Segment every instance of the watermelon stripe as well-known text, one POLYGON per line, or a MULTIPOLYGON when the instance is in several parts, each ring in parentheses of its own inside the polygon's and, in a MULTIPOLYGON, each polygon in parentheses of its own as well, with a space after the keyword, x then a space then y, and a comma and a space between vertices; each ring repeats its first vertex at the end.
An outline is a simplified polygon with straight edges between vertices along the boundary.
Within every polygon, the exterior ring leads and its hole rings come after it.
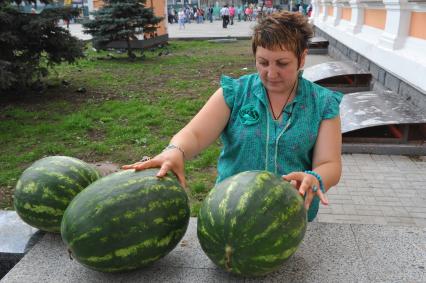
POLYGON ((92 263, 99 263, 109 261, 114 258, 127 258, 136 254, 140 252, 145 249, 154 247, 158 248, 159 247, 164 247, 169 245, 172 240, 179 236, 187 230, 185 229, 177 229, 172 232, 167 236, 160 239, 156 238, 153 238, 145 240, 136 245, 129 246, 116 250, 113 252, 106 254, 102 256, 92 256, 87 258, 81 257, 78 259, 87 264, 92 263))
POLYGON ((80 184, 71 178, 67 176, 56 172, 52 172, 50 168, 49 170, 49 167, 41 166, 40 167, 36 167, 32 168, 33 171, 42 173, 42 174, 46 176, 53 177, 61 181, 63 181, 67 184, 75 186, 80 189, 84 189, 84 187, 80 184))
MULTIPOLYGON (((129 238, 129 241, 135 238, 134 233, 138 234, 142 233, 150 233, 157 226, 161 227, 161 225, 178 225, 182 220, 182 218, 186 218, 190 212, 184 210, 176 211, 175 215, 171 215, 163 219, 167 220, 167 223, 155 223, 154 221, 155 226, 152 225, 152 223, 146 221, 145 219, 152 219, 154 215, 159 215, 159 212, 163 211, 166 209, 172 209, 169 207, 160 207, 159 206, 160 210, 155 210, 148 214, 140 214, 137 218, 127 219, 124 217, 113 217, 112 222, 124 226, 120 231, 120 238, 129 238), (131 223, 135 221, 137 221, 137 225, 132 226, 128 226, 124 223, 131 223), (129 220, 125 222, 123 220, 129 220)), ((110 235, 109 228, 112 224, 107 221, 92 219, 97 223, 99 223, 101 229, 97 231, 96 237, 102 237, 110 235)), ((73 246, 80 241, 86 240, 86 237, 80 237, 85 234, 86 234, 84 230, 82 234, 75 234, 73 241, 70 242, 70 246, 73 246)), ((105 249, 110 249, 109 244, 100 249, 101 253, 105 252, 105 249)), ((78 227, 76 226, 85 221, 73 220, 71 221, 77 221, 74 226, 78 227)), ((183 201, 180 205, 184 205, 183 201)), ((99 217, 102 218, 102 215, 99 217)), ((170 211, 174 211, 173 209, 170 211)))
POLYGON ((99 271, 110 272, 116 272, 132 270, 137 268, 141 266, 145 266, 150 264, 163 257, 162 255, 158 255, 153 257, 145 259, 140 261, 135 264, 117 268, 104 268, 99 271))
MULTIPOLYGON (((158 210, 149 210, 153 213, 147 215, 146 213, 149 206, 140 207, 135 210, 126 210, 121 216, 113 217, 111 220, 114 222, 119 223, 125 220, 131 220, 136 218, 141 219, 145 218, 150 219, 152 215, 158 215, 159 211, 163 210, 170 207, 168 203, 177 205, 175 207, 179 207, 186 204, 185 199, 176 199, 174 200, 170 200, 170 202, 164 201, 163 204, 165 204, 154 207, 158 210)), ((105 223, 105 224, 98 227, 94 230, 88 231, 90 232, 84 231, 79 235, 74 235, 74 239, 68 244, 73 247, 77 241, 83 240, 94 234, 99 233, 98 237, 105 232, 105 225, 109 225, 109 223, 105 223)), ((180 209, 175 215, 170 215, 165 218, 162 218, 162 222, 158 222, 159 217, 154 219, 154 224, 160 225, 166 221, 167 221, 168 225, 175 222, 181 221, 181 217, 186 217, 188 211, 184 209, 180 209), (155 221, 157 219, 157 224, 155 221)), ((151 229, 148 223, 142 222, 139 219, 138 225, 132 228, 138 232, 146 230, 151 229)), ((74 226, 78 226, 79 223, 86 221, 87 218, 82 217, 82 218, 72 220, 77 221, 74 226)), ((98 209, 96 213, 91 215, 90 218, 92 218, 101 211, 98 209)), ((115 207, 109 207, 109 209, 115 210, 115 207)), ((107 209, 101 209, 103 211, 107 211, 107 209)), ((126 232, 125 227, 122 232, 126 232)), ((119 203, 115 203, 115 205, 119 205, 119 203)))
MULTIPOLYGON (((100 209, 106 205, 111 205, 118 201, 124 201, 142 196, 147 195, 153 192, 173 191, 180 193, 182 190, 175 186, 171 187, 166 187, 167 183, 161 186, 152 187, 148 190, 141 190, 136 193, 136 196, 132 191, 134 185, 138 186, 142 179, 133 179, 119 185, 112 184, 108 182, 110 180, 106 178, 101 179, 97 182, 101 182, 97 185, 104 187, 104 193, 112 193, 117 196, 117 200, 112 198, 107 200, 102 200, 102 195, 97 194, 97 192, 91 193, 92 200, 90 204, 86 205, 89 207, 95 204, 100 209), (128 197, 126 198, 122 195, 125 191, 130 191, 133 193, 126 196, 128 197)), ((156 182, 159 178, 150 178, 147 180, 156 182)))
POLYGON ((49 214, 55 216, 62 216, 64 210, 56 209, 47 206, 41 205, 37 205, 31 204, 27 202, 23 206, 23 208, 37 214, 41 213, 45 214, 49 214))
POLYGON ((61 167, 65 169, 66 170, 70 170, 79 175, 83 178, 85 182, 89 183, 89 184, 100 178, 100 175, 98 171, 91 166, 84 162, 78 159, 70 157, 58 156, 56 158, 47 160, 46 164, 50 164, 55 166, 56 167, 61 167), (72 163, 73 165, 70 164, 72 163))

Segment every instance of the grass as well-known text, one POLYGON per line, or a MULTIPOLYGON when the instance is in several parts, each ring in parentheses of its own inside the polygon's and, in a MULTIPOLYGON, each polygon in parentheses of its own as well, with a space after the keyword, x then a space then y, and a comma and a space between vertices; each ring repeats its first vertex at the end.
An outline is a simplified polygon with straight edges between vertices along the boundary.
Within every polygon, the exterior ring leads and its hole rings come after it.
MULTIPOLYGON (((58 66, 48 79, 49 89, 43 94, 26 95, 18 94, 13 97, 0 97, 0 209, 12 209, 12 201, 13 189, 22 171, 36 160, 49 155, 68 155, 90 162, 110 161, 120 165, 133 163, 145 155, 152 156, 161 151, 173 135, 191 119, 219 86, 219 78, 223 74, 235 77, 255 71, 249 41, 241 41, 221 44, 204 41, 172 41, 167 48, 169 54, 165 56, 158 55, 165 50, 147 51, 143 59, 139 58, 133 62, 127 60, 126 55, 111 51, 95 52, 89 47, 86 52, 86 57, 74 65, 65 64, 58 66), (85 88, 86 92, 75 92, 80 88, 85 88)), ((220 143, 216 142, 196 158, 186 163, 186 174, 193 215, 197 213, 201 202, 214 184, 216 176, 216 163, 220 150, 220 143)))

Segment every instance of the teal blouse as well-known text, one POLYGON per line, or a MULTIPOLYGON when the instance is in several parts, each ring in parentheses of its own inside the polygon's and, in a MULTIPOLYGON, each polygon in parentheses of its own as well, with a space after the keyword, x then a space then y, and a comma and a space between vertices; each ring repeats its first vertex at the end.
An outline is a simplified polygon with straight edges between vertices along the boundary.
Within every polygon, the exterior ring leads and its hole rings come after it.
MULTIPOLYGON (((281 175, 296 171, 312 170, 312 156, 320 124, 322 120, 336 117, 339 113, 339 105, 342 98, 341 93, 331 91, 307 80, 302 77, 300 71, 296 95, 292 102, 287 105, 284 110, 282 121, 275 121, 269 110, 269 103, 266 95, 266 91, 257 73, 243 76, 237 79, 222 76, 221 83, 225 100, 231 111, 230 118, 227 125, 221 135, 223 146, 218 163, 218 174, 217 183, 237 173, 249 170, 265 170, 281 175)), ((319 206, 319 198, 315 197, 308 212, 308 221, 312 221, 316 216, 319 206)))

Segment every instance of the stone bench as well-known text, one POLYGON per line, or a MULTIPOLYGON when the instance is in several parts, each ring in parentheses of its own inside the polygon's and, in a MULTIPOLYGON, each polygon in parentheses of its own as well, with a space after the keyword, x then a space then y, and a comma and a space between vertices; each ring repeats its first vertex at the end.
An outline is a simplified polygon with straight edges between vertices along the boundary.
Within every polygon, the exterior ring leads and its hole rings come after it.
POLYGON ((126 273, 114 274, 105 274, 87 269, 75 261, 70 260, 68 253, 59 235, 48 234, 3 278, 2 283, 20 282, 174 282, 380 282, 426 282, 426 229, 421 229, 414 227, 398 227, 367 225, 310 223, 305 237, 298 251, 283 265, 281 269, 265 277, 252 279, 236 277, 225 272, 214 265, 202 251, 196 236, 196 218, 191 218, 187 233, 175 249, 168 255, 155 263, 150 267, 126 273))

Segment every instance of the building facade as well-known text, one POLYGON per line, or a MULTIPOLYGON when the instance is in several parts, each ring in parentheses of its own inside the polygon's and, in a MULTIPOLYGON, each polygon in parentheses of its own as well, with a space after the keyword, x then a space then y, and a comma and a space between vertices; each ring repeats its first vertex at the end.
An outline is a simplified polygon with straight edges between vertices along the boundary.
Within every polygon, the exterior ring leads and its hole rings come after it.
POLYGON ((311 19, 315 26, 317 35, 322 35, 329 40, 334 57, 344 57, 357 62, 365 69, 370 71, 374 77, 386 87, 400 94, 426 110, 426 0, 383 0, 379 1, 365 0, 313 0, 313 11, 311 19))

